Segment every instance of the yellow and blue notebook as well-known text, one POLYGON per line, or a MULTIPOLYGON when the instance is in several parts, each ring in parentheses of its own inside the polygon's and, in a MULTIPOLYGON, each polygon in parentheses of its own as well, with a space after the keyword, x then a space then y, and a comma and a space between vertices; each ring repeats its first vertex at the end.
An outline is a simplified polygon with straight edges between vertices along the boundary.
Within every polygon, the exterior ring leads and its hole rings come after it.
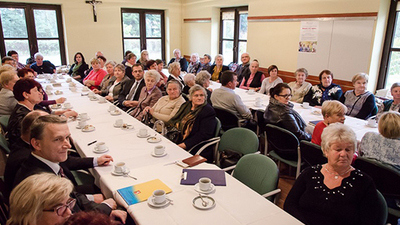
POLYGON ((122 197, 128 205, 132 205, 146 200, 150 197, 151 197, 154 191, 160 189, 164 190, 167 194, 173 191, 165 184, 160 180, 159 179, 155 179, 147 182, 119 189, 117 191, 122 197))

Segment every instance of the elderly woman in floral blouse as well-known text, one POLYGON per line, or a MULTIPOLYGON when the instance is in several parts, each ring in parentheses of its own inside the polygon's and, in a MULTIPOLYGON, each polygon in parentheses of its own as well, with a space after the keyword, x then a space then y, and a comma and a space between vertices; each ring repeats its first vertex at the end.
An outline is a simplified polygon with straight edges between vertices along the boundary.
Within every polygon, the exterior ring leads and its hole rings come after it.
POLYGON ((333 79, 333 74, 331 71, 327 70, 323 70, 319 75, 320 84, 312 86, 308 93, 306 95, 303 100, 303 102, 307 102, 312 106, 321 106, 324 101, 327 100, 339 100, 342 94, 343 94, 342 90, 339 85, 332 83, 333 79))

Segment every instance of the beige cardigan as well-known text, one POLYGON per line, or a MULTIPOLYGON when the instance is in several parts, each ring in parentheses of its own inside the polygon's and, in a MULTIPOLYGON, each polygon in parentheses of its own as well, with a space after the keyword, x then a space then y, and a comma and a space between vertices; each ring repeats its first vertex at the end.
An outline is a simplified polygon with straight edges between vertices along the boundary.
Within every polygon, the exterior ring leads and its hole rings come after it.
POLYGON ((173 100, 170 100, 168 95, 161 98, 160 98, 152 108, 154 109, 154 113, 151 115, 155 118, 164 122, 168 121, 176 114, 180 107, 185 101, 185 99, 181 96, 173 100))

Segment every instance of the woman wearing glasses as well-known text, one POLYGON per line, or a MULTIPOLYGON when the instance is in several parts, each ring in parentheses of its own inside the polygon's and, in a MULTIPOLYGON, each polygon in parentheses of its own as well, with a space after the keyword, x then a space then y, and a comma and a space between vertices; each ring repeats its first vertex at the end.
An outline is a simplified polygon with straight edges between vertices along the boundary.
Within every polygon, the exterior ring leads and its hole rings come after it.
MULTIPOLYGON (((292 96, 292 93, 290 88, 287 84, 283 83, 278 83, 275 87, 270 89, 270 96, 271 96, 269 104, 266 109, 264 115, 265 122, 268 124, 273 124, 280 127, 290 131, 300 140, 311 140, 311 135, 305 132, 306 123, 304 121, 301 117, 293 108, 294 105, 290 102, 289 102, 292 96)), ((296 160, 297 158, 297 151, 296 153, 296 160)))
POLYGON ((71 211, 75 204, 75 199, 70 198, 70 194, 73 189, 73 184, 68 179, 62 178, 50 173, 35 174, 27 178, 14 188, 10 197, 10 217, 6 225, 53 225, 62 224, 69 218, 73 211, 71 211))

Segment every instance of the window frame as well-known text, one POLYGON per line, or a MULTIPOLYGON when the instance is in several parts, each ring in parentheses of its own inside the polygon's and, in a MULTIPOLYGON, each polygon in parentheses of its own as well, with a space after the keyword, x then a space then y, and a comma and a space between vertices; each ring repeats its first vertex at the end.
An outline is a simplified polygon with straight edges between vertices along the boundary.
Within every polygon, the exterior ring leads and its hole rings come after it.
POLYGON ((47 4, 24 3, 0 2, 0 8, 23 8, 25 13, 25 17, 26 23, 27 28, 28 38, 4 38, 2 23, 0 18, 0 39, 4 41, 0 41, 0 51, 1 57, 5 57, 7 53, 6 51, 5 40, 28 40, 29 50, 31 57, 38 52, 38 40, 51 40, 58 39, 59 43, 61 62, 62 65, 66 65, 66 53, 64 37, 62 16, 61 5, 47 4), (37 38, 34 17, 34 10, 55 10, 56 13, 57 23, 58 38, 37 38))
MULTIPOLYGON (((398 13, 397 10, 397 4, 399 4, 399 0, 395 0, 397 1, 391 1, 388 18, 385 38, 382 56, 379 72, 378 81, 376 86, 376 90, 385 88, 386 82, 387 79, 389 74, 388 73, 389 66, 391 53, 394 52, 400 52, 400 48, 393 48, 392 45, 393 41, 393 37, 395 30, 397 13, 400 17, 400 10, 398 13)), ((399 21, 400 23, 400 18, 399 21)))
POLYGON ((223 48, 223 41, 233 41, 233 61, 234 63, 238 63, 240 57, 238 56, 239 46, 239 42, 246 42, 247 44, 248 39, 244 40, 243 39, 239 39, 240 19, 240 11, 248 11, 248 6, 240 6, 238 7, 221 8, 220 11, 220 25, 219 50, 219 54, 222 54, 223 48), (224 30, 222 16, 223 12, 235 12, 234 31, 234 38, 232 39, 224 39, 223 34, 223 28, 224 30))
MULTIPOLYGON (((140 41, 140 52, 143 50, 147 50, 147 44, 146 39, 161 39, 161 56, 163 61, 165 61, 165 10, 147 9, 125 8, 121 8, 121 33, 123 49, 122 52, 124 58, 125 52, 125 45, 124 40, 127 39, 139 39, 140 41), (123 18, 123 13, 139 13, 139 24, 140 34, 139 38, 135 37, 124 37, 123 18), (145 15, 147 14, 159 14, 161 17, 161 38, 157 37, 146 37, 146 19, 145 15)), ((137 59, 141 58, 138 54, 137 59)))

